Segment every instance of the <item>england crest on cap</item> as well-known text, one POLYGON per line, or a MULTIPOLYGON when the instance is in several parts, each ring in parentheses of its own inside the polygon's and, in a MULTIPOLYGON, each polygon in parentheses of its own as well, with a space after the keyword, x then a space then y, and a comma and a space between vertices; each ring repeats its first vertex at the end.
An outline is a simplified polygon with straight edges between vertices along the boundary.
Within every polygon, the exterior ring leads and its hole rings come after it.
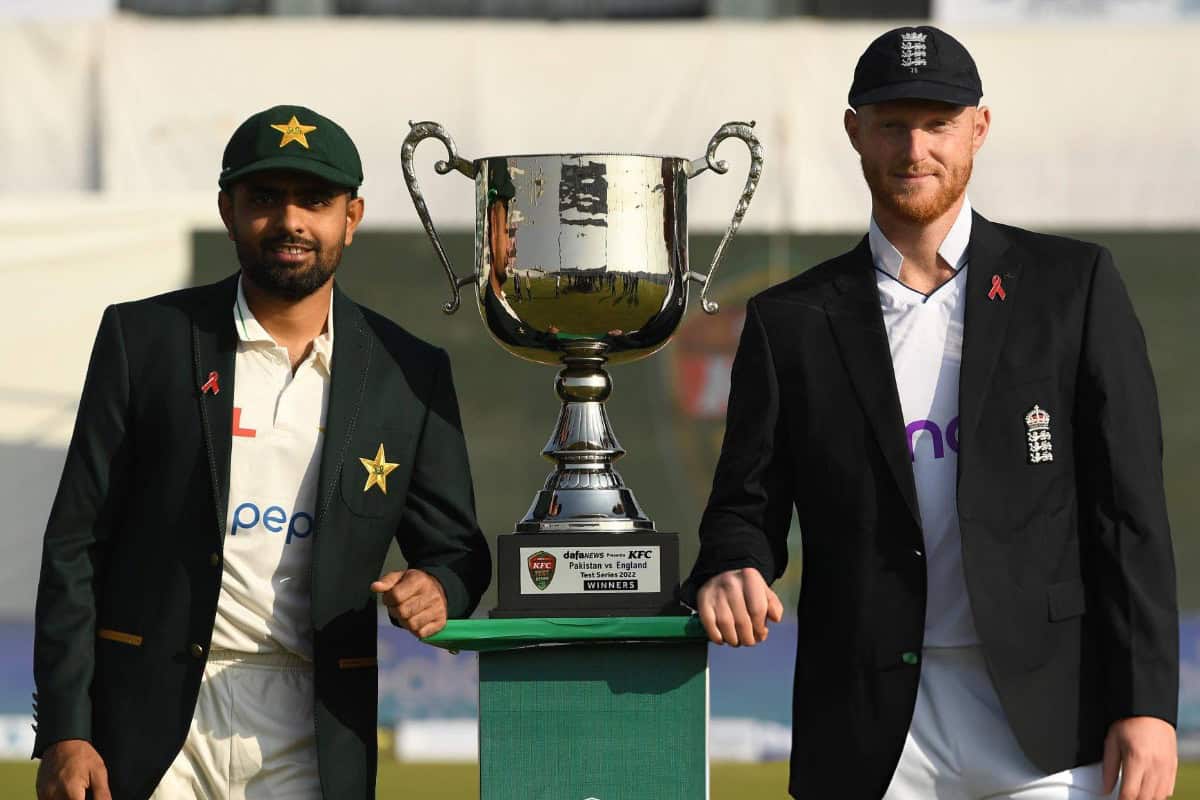
POLYGON ((900 41, 900 66, 908 69, 915 75, 918 71, 918 67, 927 66, 926 33, 918 31, 906 31, 901 34, 900 41))

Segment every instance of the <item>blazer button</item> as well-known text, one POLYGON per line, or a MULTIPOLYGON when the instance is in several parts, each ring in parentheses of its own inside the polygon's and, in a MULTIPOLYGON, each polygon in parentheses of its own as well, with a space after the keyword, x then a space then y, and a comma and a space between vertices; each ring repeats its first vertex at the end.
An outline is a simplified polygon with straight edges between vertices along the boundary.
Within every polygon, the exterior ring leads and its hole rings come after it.
POLYGON ((205 653, 204 647, 197 643, 195 643, 190 646, 190 652, 192 656, 198 659, 203 658, 205 653))
POLYGON ((215 552, 210 555, 209 562, 211 566, 216 567, 220 564, 220 555, 215 552))
POLYGON ((919 663, 919 656, 917 652, 907 651, 901 655, 901 660, 908 665, 915 665, 919 663))
POLYGON ((922 558, 923 556, 923 551, 919 549, 914 549, 912 552, 915 557, 918 558, 922 558))

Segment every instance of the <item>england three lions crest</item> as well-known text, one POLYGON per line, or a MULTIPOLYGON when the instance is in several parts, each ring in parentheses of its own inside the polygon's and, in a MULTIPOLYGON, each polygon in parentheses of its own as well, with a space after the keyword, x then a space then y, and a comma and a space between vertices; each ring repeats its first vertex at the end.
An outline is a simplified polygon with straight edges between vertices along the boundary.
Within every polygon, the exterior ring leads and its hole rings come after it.
POLYGON ((1025 423, 1027 431, 1028 459, 1030 464, 1053 462, 1053 448, 1050 427, 1050 414, 1036 405, 1025 415, 1025 423))
POLYGON ((927 66, 926 33, 917 31, 903 32, 900 39, 900 66, 911 70, 915 75, 918 71, 918 67, 927 66))

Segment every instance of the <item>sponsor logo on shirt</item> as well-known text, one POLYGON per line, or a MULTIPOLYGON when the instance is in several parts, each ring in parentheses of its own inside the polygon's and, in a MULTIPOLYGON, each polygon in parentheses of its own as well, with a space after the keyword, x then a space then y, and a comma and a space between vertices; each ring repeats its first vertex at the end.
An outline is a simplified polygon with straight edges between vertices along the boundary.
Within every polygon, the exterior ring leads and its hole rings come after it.
POLYGON ((945 457, 945 452, 947 445, 956 455, 959 450, 958 432, 960 419, 956 416, 947 423, 944 429, 933 420, 925 419, 916 420, 906 425, 906 438, 911 460, 916 462, 918 449, 923 455, 931 451, 934 459, 941 459, 945 457), (931 448, 917 446, 926 439, 930 442, 931 448), (922 436, 922 431, 928 435, 922 436))
POLYGON ((302 511, 298 511, 289 516, 288 512, 280 506, 272 505, 262 509, 254 502, 243 502, 235 508, 230 532, 231 536, 250 533, 261 527, 267 534, 285 534, 285 545, 292 543, 293 539, 306 539, 313 532, 313 518, 311 514, 302 511))

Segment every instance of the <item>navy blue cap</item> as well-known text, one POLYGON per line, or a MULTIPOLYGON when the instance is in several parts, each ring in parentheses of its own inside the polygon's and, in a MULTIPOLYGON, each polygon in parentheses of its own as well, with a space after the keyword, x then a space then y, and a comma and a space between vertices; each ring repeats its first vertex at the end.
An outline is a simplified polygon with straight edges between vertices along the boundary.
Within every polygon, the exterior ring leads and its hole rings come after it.
POLYGON ((848 98, 849 105, 853 108, 892 100, 919 99, 939 101, 961 106, 976 106, 982 95, 982 85, 975 62, 964 46, 950 35, 933 26, 898 27, 885 33, 873 41, 859 58, 848 98))

